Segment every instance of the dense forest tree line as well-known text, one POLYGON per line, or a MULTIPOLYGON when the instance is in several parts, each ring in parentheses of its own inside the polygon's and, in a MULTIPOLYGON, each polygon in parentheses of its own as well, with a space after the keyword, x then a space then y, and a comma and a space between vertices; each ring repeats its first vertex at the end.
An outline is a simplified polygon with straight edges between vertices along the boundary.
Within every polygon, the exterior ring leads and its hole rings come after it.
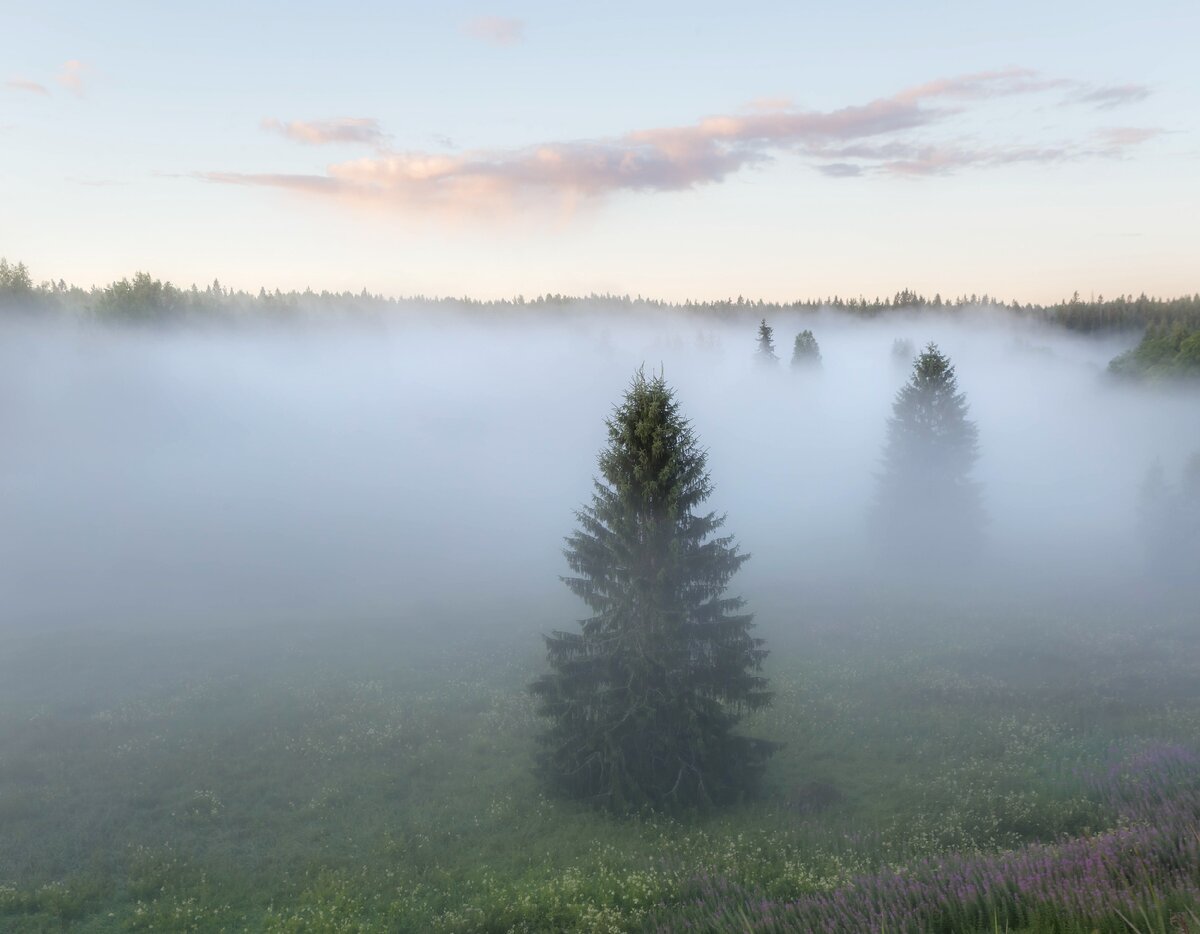
POLYGON ((1100 331, 1131 331, 1146 328, 1163 329, 1180 325, 1194 330, 1200 328, 1200 294, 1167 299, 1147 297, 1144 293, 1137 297, 1123 296, 1107 300, 1102 297, 1086 301, 1081 300, 1077 292, 1072 299, 1044 309, 1044 317, 1068 329, 1085 332, 1100 331))
POLYGON ((403 298, 391 298, 367 292, 288 291, 260 289, 257 293, 225 288, 217 280, 205 287, 179 287, 142 272, 110 284, 86 289, 58 280, 35 283, 25 265, 0 259, 0 310, 61 313, 127 320, 150 320, 197 316, 237 316, 259 313, 384 312, 414 305, 486 313, 528 309, 541 312, 638 311, 649 309, 676 310, 717 317, 766 317, 773 314, 831 309, 862 317, 872 317, 903 308, 954 313, 985 308, 1004 308, 1016 314, 1054 323, 1072 330, 1087 332, 1170 328, 1177 325, 1200 330, 1200 294, 1168 299, 1125 296, 1082 300, 1077 292, 1072 298, 1053 305, 1008 303, 989 295, 970 294, 945 299, 938 293, 932 299, 906 289, 885 297, 831 297, 779 303, 742 298, 699 302, 670 303, 639 296, 604 294, 577 296, 550 293, 534 298, 484 300, 417 295, 403 298))
POLYGON ((1155 380, 1200 377, 1200 324, 1190 327, 1178 322, 1170 326, 1152 326, 1146 332, 1138 346, 1116 357, 1109 365, 1109 372, 1124 378, 1155 380))

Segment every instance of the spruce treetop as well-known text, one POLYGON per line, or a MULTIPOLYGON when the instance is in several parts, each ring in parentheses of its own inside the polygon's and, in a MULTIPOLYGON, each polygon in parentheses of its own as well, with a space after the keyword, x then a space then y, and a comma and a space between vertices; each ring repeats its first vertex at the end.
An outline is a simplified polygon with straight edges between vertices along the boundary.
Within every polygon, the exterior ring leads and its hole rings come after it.
POLYGON ((762 318, 758 330, 756 358, 760 363, 771 365, 778 363, 778 358, 775 353, 775 346, 773 340, 773 329, 762 318))
POLYGON ((914 360, 910 381, 898 391, 888 425, 888 443, 885 453, 885 468, 936 472, 942 479, 955 478, 963 479, 978 458, 978 428, 968 417, 969 410, 964 393, 959 390, 954 366, 933 342, 914 360))

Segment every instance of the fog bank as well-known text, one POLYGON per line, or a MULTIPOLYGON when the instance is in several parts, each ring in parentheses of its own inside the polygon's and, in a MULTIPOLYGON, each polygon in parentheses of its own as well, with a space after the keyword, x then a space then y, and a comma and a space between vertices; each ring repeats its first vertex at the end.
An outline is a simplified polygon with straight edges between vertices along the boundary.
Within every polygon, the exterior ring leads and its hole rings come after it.
POLYGON ((783 614, 791 595, 869 591, 880 577, 868 558, 866 519, 893 397, 909 373, 892 355, 893 340, 936 341, 955 365, 981 439, 977 470, 989 519, 981 575, 964 584, 984 595, 1123 593, 1135 598, 1147 587, 1136 529, 1139 485, 1156 457, 1171 475, 1200 444, 1200 408, 1194 395, 1110 384, 1103 368, 1130 340, 1078 336, 993 311, 950 316, 894 314, 866 321, 830 313, 771 319, 781 363, 773 372, 754 364, 756 321, 717 322, 687 315, 480 318, 399 316, 387 321, 154 329, 27 321, 0 325, 0 617, 6 625, 174 625, 302 618, 333 621, 404 619, 506 624, 562 618, 563 625, 582 613, 561 584, 561 543, 590 492, 608 415, 637 368, 662 369, 709 455, 715 507, 752 558, 733 584, 750 602, 783 614), (824 357, 820 369, 797 373, 787 366, 793 336, 811 328, 824 357))

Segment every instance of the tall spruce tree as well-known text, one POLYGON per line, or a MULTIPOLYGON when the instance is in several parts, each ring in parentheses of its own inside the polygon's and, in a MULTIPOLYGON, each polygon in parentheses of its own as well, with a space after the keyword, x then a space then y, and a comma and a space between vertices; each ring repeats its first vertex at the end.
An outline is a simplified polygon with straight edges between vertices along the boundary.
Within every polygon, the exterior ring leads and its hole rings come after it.
POLYGON ((756 358, 760 364, 773 365, 778 364, 778 358, 775 353, 775 346, 773 340, 773 329, 762 318, 758 330, 756 358))
POLYGON ((563 580, 594 614, 581 622, 581 632, 556 632, 546 638, 550 671, 530 685, 549 727, 542 737, 541 773, 555 789, 615 811, 685 808, 729 801, 752 790, 776 744, 733 733, 742 715, 770 703, 766 680, 759 673, 767 652, 752 634, 752 615, 739 612, 744 601, 724 595, 728 583, 749 556, 740 553, 731 536, 715 536, 725 517, 696 511, 713 491, 704 456, 663 377, 647 378, 640 370, 608 423, 609 444, 599 457, 600 472, 590 505, 578 510, 579 529, 566 539, 565 557, 575 575, 563 580))
POLYGON ((806 329, 795 337, 791 366, 795 368, 814 367, 819 367, 822 359, 818 343, 812 331, 806 329))
POLYGON ((964 565, 977 555, 982 539, 985 519, 979 486, 970 476, 978 457, 978 428, 969 418, 965 395, 959 391, 955 370, 949 359, 932 342, 913 362, 912 377, 896 396, 888 423, 883 462, 874 509, 874 534, 883 554, 903 570, 918 567, 933 569, 964 565))

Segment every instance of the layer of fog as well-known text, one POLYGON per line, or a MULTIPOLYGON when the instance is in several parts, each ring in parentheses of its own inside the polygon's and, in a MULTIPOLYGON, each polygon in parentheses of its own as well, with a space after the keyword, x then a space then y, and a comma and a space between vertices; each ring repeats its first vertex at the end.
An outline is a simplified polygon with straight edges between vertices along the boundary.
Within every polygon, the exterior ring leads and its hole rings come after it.
POLYGON ((520 317, 504 321, 399 315, 394 320, 164 330, 15 322, 0 327, 0 618, 10 624, 162 625, 304 618, 330 621, 420 619, 436 623, 565 624, 583 612, 559 582, 562 538, 574 527, 573 511, 588 499, 608 415, 639 366, 663 371, 708 453, 716 509, 728 513, 728 528, 752 555, 734 588, 775 616, 786 615, 790 595, 855 593, 876 585, 866 543, 866 516, 892 401, 908 370, 892 358, 892 340, 936 341, 952 359, 980 432, 979 479, 991 520, 981 597, 1092 593, 1140 595, 1146 588, 1136 527, 1137 492, 1149 465, 1159 457, 1171 476, 1200 443, 1200 409, 1194 396, 1114 386, 1104 378, 1104 365, 1131 340, 1082 337, 983 310, 951 317, 893 315, 867 322, 833 314, 773 319, 781 366, 766 372, 753 361, 756 321, 720 322, 674 314, 651 318, 520 317), (814 373, 788 368, 792 338, 801 327, 814 330, 825 361, 814 373))

